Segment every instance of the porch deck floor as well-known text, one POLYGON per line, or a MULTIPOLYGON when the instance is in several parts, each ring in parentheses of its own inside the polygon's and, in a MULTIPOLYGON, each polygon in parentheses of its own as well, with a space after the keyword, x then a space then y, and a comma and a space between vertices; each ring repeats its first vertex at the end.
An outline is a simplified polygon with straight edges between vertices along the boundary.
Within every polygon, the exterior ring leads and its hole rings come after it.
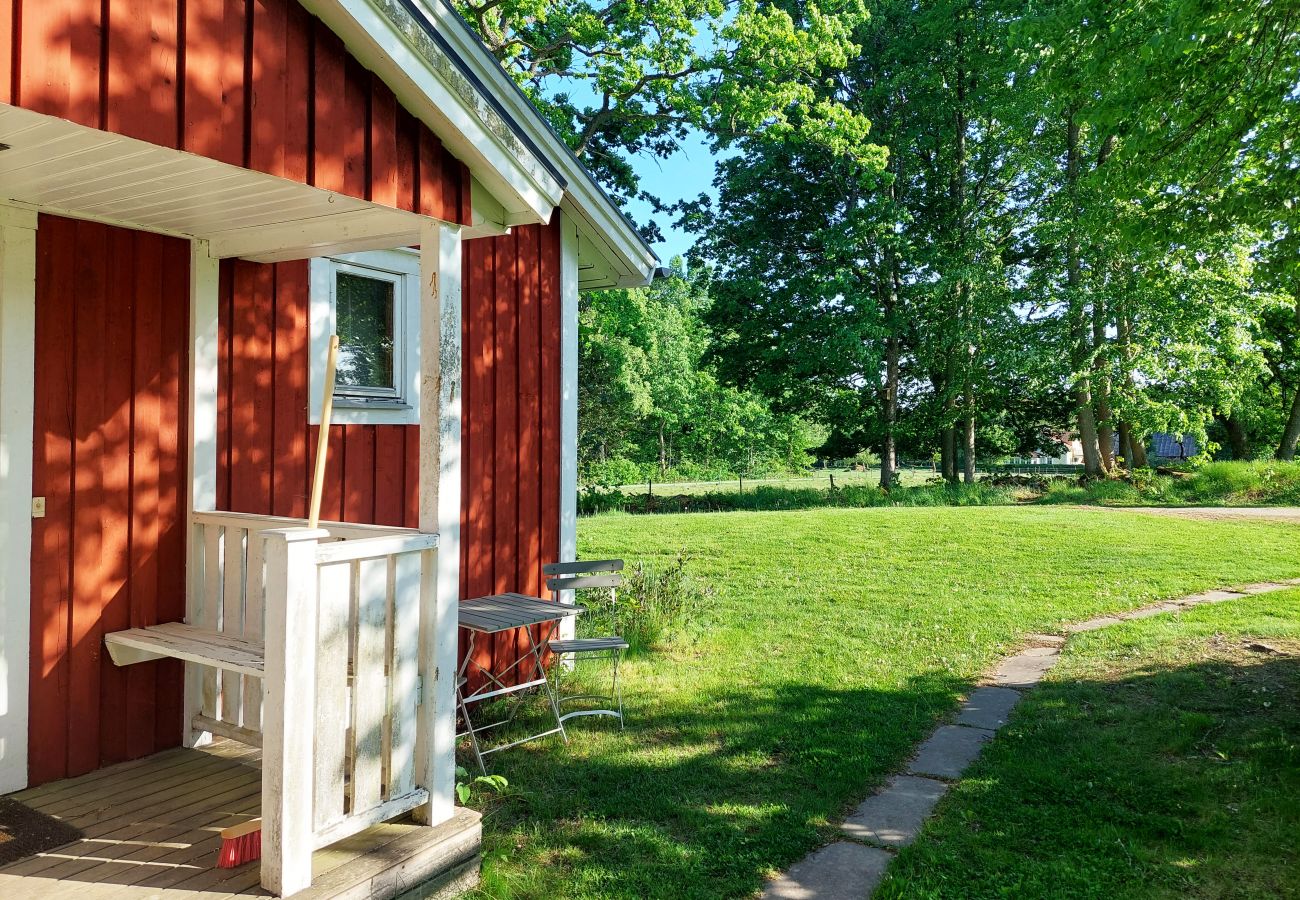
MULTIPOLYGON (((259 865, 255 862, 232 869, 216 869, 221 829, 259 816, 260 801, 260 750, 220 739, 204 749, 176 749, 9 795, 37 811, 63 820, 83 833, 79 840, 0 868, 0 897, 13 900, 223 900, 271 896, 259 886, 259 865)), ((479 826, 476 814, 459 808, 453 820, 433 828, 398 822, 378 825, 313 854, 313 887, 293 897, 308 900, 399 896, 445 869, 450 873, 429 885, 453 892, 476 881, 479 826)))

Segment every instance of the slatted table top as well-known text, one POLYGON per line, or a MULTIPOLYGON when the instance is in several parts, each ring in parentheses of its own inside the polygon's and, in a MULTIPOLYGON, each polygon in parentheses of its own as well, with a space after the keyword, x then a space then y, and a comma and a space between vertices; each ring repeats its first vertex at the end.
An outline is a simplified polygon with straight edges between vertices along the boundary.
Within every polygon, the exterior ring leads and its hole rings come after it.
POLYGON ((460 626, 481 633, 497 633, 577 615, 585 611, 582 607, 553 602, 516 593, 506 593, 468 600, 461 603, 458 609, 460 626))

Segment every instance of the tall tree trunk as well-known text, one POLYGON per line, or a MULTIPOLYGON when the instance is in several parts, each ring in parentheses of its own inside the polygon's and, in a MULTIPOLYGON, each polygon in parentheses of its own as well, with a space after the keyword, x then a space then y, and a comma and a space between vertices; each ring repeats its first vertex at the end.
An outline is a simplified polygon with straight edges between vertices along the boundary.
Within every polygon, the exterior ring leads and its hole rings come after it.
MULTIPOLYGON (((1295 389, 1285 430, 1276 454, 1278 460, 1292 461, 1295 457, 1297 439, 1300 439, 1300 383, 1295 389)), ((1295 300, 1295 312, 1298 325, 1300 323, 1300 294, 1297 294, 1295 300)))
POLYGON ((954 483, 958 480, 957 469, 957 430, 955 425, 948 425, 942 430, 941 439, 941 466, 943 479, 950 483, 954 483))
POLYGON ((1092 327, 1093 337, 1093 364, 1095 395, 1095 416, 1100 464, 1103 472, 1109 474, 1115 470, 1114 435, 1111 423, 1111 381, 1106 369, 1106 356, 1104 352, 1107 339, 1106 335, 1107 313, 1103 302, 1099 299, 1094 302, 1092 327))
POLYGON ((1229 440, 1229 444, 1234 460, 1249 460, 1251 455, 1249 442, 1244 423, 1239 412, 1235 411, 1224 419, 1224 424, 1229 440))
POLYGON ((1132 439, 1133 466, 1137 468, 1147 468, 1149 464, 1143 438, 1134 432, 1132 439))
MULTIPOLYGON (((897 254, 893 245, 887 242, 885 249, 885 284, 883 309, 885 326, 887 331, 886 354, 886 365, 883 408, 885 427, 885 432, 881 456, 880 486, 885 490, 891 489, 894 483, 896 466, 896 431, 898 408, 898 392, 900 363, 899 318, 898 312, 901 279, 897 254)), ((902 154, 896 154, 893 163, 896 177, 889 187, 889 197, 892 205, 897 199, 897 186, 901 178, 902 154)))
POLYGON ((661 421, 658 426, 658 443, 659 465, 660 473, 661 477, 666 476, 668 465, 665 429, 663 422, 661 421))
POLYGON ((893 486, 895 476, 896 454, 896 433, 900 360, 899 341, 895 318, 898 299, 898 281, 895 274, 896 264, 891 250, 889 254, 889 285, 886 291, 885 315, 888 332, 886 351, 886 366, 884 392, 884 413, 885 431, 881 456, 880 486, 887 491, 893 486))
MULTIPOLYGON (((1069 306, 1071 354, 1074 381, 1071 392, 1075 403, 1077 424, 1084 460, 1085 474, 1095 477, 1101 474, 1101 467, 1089 374, 1092 342, 1087 320, 1087 312, 1082 294, 1082 266, 1077 227, 1070 229, 1067 241, 1067 284, 1069 292, 1069 306)), ((1067 141, 1066 180, 1067 189, 1071 197, 1072 212, 1077 222, 1078 215, 1077 202, 1075 196, 1080 166, 1080 130, 1072 112, 1066 122, 1067 141)))
POLYGON ((1276 453, 1276 458, 1285 461, 1291 461, 1295 459, 1297 441, 1300 437, 1300 386, 1297 387, 1294 393, 1286 427, 1281 441, 1276 453))
MULTIPOLYGON (((1132 325, 1127 297, 1119 303, 1116 320, 1121 361, 1123 366, 1122 384, 1130 396, 1136 391, 1132 370, 1133 351, 1132 344, 1132 325)), ((1122 419, 1119 423, 1121 435, 1122 453, 1130 468, 1144 468, 1148 465, 1142 436, 1136 432, 1131 422, 1122 419)))
POLYGON ((965 410, 964 427, 964 460, 963 477, 966 484, 974 484, 976 459, 975 448, 976 431, 975 410, 975 395, 972 383, 968 376, 965 386, 964 406, 965 410))
MULTIPOLYGON (((954 462, 950 482, 957 483, 956 451, 959 441, 963 453, 962 475, 967 483, 974 481, 974 396, 972 384, 973 348, 972 333, 973 323, 968 284, 960 278, 954 286, 958 318, 955 338, 950 349, 949 400, 954 462), (961 438, 957 427, 959 406, 961 411, 961 438), (961 371, 957 370, 959 352, 961 371)), ((962 267, 969 263, 970 245, 966 204, 968 111, 966 107, 969 72, 964 55, 965 33, 964 11, 959 11, 953 34, 954 48, 953 161, 949 192, 955 223, 956 245, 954 255, 962 267)))
POLYGON ((1119 437, 1119 454, 1129 468, 1134 467, 1133 446, 1133 438, 1132 427, 1130 423, 1124 420, 1120 420, 1117 424, 1117 428, 1119 437))
POLYGON ((941 436, 941 460, 944 480, 954 484, 958 479, 958 468, 957 457, 958 441, 956 424, 957 416, 956 378, 957 368, 954 354, 950 352, 945 362, 945 371, 943 381, 943 417, 944 425, 941 436))

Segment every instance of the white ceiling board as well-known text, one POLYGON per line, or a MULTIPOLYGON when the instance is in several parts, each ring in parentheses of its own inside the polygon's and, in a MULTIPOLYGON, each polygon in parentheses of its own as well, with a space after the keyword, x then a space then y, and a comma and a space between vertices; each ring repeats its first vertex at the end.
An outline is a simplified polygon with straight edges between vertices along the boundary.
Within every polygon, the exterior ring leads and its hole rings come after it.
POLYGON ((418 239, 423 216, 202 157, 162 147, 0 103, 0 142, 10 147, 0 151, 0 196, 42 211, 208 241, 214 255, 273 261, 411 244, 418 239))

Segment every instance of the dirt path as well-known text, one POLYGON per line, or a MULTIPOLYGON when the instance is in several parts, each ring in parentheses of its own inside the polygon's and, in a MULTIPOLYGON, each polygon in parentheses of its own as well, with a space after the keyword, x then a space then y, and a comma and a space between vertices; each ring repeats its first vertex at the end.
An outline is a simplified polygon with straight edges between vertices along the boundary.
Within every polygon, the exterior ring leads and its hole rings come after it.
POLYGON ((1300 507, 1100 507, 1102 508, 1155 515, 1214 520, 1249 520, 1276 521, 1300 523, 1300 507))

